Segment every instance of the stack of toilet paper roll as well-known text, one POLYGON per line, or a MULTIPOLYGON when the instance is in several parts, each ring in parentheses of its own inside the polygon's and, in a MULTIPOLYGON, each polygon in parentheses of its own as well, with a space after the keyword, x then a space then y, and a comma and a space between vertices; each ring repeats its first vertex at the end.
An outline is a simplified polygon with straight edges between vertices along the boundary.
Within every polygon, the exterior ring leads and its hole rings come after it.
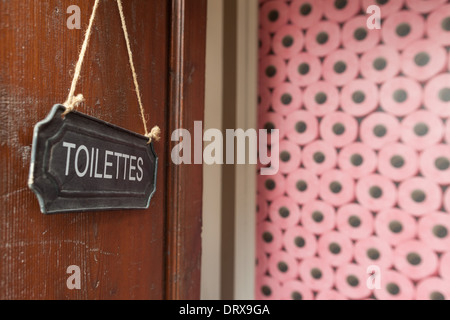
POLYGON ((280 129, 280 166, 277 174, 270 176, 258 175, 256 280, 255 295, 256 299, 314 299, 321 300, 364 299, 450 299, 450 154, 450 2, 445 0, 394 0, 387 1, 365 0, 344 1, 336 0, 260 0, 259 59, 259 127, 266 130, 280 129), (381 8, 381 29, 369 29, 365 12, 371 4, 381 8))

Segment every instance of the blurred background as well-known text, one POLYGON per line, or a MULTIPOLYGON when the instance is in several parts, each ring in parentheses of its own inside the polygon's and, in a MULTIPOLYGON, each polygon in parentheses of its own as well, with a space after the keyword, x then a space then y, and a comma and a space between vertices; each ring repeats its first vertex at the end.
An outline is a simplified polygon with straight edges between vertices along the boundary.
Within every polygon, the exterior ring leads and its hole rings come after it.
POLYGON ((450 295, 450 215, 450 150, 448 146, 450 134, 450 76, 449 72, 450 26, 450 3, 445 0, 326 0, 260 1, 208 0, 205 120, 207 128, 259 128, 280 130, 280 172, 274 176, 259 176, 257 166, 244 165, 204 166, 203 242, 201 297, 207 299, 449 299, 450 295))

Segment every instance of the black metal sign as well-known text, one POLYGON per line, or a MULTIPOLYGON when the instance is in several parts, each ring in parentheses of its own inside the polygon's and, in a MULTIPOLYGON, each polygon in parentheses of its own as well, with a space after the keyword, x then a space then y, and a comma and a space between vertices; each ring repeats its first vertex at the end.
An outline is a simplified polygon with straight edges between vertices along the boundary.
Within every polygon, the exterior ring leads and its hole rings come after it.
POLYGON ((144 209, 149 207, 150 200, 156 189, 157 157, 153 148, 153 144, 147 144, 147 138, 143 136, 78 112, 74 111, 62 118, 65 107, 61 105, 55 105, 47 117, 36 125, 34 131, 32 154, 28 185, 37 195, 42 213, 47 214, 62 212, 78 212, 100 210, 123 209, 144 209))

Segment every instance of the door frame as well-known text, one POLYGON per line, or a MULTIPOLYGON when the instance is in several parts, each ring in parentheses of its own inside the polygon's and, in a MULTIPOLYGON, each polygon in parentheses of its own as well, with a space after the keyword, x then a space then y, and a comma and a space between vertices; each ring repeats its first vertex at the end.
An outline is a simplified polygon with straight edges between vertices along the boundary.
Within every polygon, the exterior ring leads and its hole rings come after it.
MULTIPOLYGON (((200 299, 200 294, 201 238, 202 222, 202 188, 203 182, 202 165, 186 164, 176 165, 171 162, 164 167, 167 172, 166 209, 166 246, 165 251, 166 257, 166 299, 200 299)), ((205 67, 206 43, 206 0, 171 0, 171 18, 170 33, 171 37, 169 67, 169 76, 168 119, 168 125, 166 137, 170 137, 173 131, 182 127, 193 133, 194 121, 203 121, 204 113, 205 67)), ((171 159, 171 150, 178 143, 168 140, 169 144, 166 159, 171 159)))

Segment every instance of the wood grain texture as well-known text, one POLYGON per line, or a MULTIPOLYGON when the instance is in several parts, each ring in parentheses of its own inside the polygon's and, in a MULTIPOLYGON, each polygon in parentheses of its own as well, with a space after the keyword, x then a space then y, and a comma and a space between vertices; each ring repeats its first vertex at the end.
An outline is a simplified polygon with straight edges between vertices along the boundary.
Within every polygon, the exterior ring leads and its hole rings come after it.
MULTIPOLYGON (((165 134, 155 146, 159 159, 157 191, 148 210, 122 211, 74 214, 42 215, 36 197, 26 186, 30 160, 33 126, 48 114, 53 104, 64 102, 71 82, 74 67, 92 8, 92 1, 73 0, 25 1, 1 0, 0 5, 0 195, 1 199, 0 220, 0 299, 161 299, 166 297, 166 218, 168 199, 165 194, 168 179, 165 165, 169 151, 168 139, 165 134), (78 5, 81 10, 82 30, 69 30, 66 26, 67 8, 71 5, 78 5), (70 265, 79 265, 82 272, 81 290, 68 290, 66 268, 70 265)), ((101 1, 94 26, 91 40, 76 92, 85 94, 86 102, 78 110, 133 131, 144 133, 140 117, 117 7, 115 1, 101 1)), ((164 132, 168 132, 168 121, 172 118, 167 107, 169 93, 170 1, 133 0, 124 2, 124 9, 149 127, 158 124, 164 132)), ((193 94, 202 94, 200 89, 193 94)))
MULTIPOLYGON (((200 299, 200 287, 202 208, 202 178, 203 171, 201 165, 169 165, 167 169, 168 181, 168 192, 167 205, 168 209, 167 222, 168 235, 167 240, 167 254, 168 262, 166 271, 167 277, 166 292, 166 299, 200 299)), ((192 134, 194 130, 194 121, 203 121, 204 115, 204 99, 206 39, 206 0, 172 0, 171 18, 170 87, 169 97, 170 115, 168 119, 168 134, 179 128, 187 129, 192 134)), ((174 146, 178 142, 171 142, 170 149, 174 146)))

